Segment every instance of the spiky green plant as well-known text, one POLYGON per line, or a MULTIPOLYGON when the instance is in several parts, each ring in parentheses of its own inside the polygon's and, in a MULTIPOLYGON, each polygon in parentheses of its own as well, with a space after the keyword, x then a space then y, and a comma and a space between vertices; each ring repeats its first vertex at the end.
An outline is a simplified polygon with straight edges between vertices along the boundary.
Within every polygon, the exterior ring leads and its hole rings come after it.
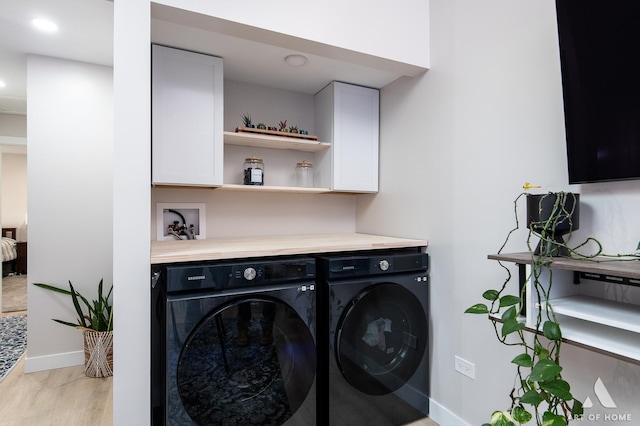
POLYGON ((51 285, 40 283, 34 283, 35 286, 48 290, 71 296, 74 307, 78 316, 77 323, 70 322, 58 319, 52 320, 61 324, 81 329, 88 329, 96 331, 113 331, 113 308, 112 304, 109 300, 113 290, 113 284, 105 297, 103 294, 103 279, 101 279, 98 286, 98 299, 90 301, 75 290, 70 280, 69 283, 69 290, 51 285), (81 305, 81 301, 84 306, 81 305))

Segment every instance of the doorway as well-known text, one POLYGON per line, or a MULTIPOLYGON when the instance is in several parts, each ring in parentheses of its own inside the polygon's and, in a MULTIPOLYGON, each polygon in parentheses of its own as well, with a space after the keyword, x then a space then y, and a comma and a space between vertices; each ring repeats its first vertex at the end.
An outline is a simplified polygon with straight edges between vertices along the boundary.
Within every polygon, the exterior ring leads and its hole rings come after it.
POLYGON ((0 216, 3 230, 3 245, 7 248, 6 261, 3 257, 3 269, 1 285, 2 290, 0 316, 26 315, 27 307, 27 243, 28 239, 27 232, 27 159, 26 146, 16 145, 0 145, 0 198, 1 212, 0 216), (10 259, 13 252, 17 258, 10 259), (12 250, 8 249, 12 246, 12 250))

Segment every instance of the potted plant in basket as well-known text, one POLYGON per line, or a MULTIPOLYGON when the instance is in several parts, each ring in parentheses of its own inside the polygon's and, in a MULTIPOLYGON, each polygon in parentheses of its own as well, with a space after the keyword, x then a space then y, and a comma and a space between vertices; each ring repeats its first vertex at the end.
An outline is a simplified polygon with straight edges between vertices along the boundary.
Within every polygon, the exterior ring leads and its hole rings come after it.
POLYGON ((113 284, 107 293, 103 296, 103 279, 98 283, 97 299, 90 301, 78 292, 69 280, 69 290, 51 285, 40 283, 33 283, 38 287, 55 292, 71 296, 72 302, 78 316, 76 323, 58 319, 53 319, 55 322, 82 330, 84 339, 85 373, 88 377, 105 377, 113 375, 113 306, 110 300, 113 289, 113 284))

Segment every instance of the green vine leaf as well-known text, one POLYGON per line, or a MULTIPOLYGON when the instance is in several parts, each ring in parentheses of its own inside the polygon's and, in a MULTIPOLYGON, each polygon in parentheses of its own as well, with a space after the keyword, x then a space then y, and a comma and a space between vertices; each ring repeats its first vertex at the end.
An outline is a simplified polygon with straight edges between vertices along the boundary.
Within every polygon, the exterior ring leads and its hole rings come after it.
POLYGON ((512 415, 514 420, 521 424, 526 423, 530 421, 532 417, 532 414, 527 411, 527 410, 520 406, 515 406, 512 411, 512 415))
POLYGON ((511 362, 522 367, 526 367, 528 368, 533 367, 533 362, 531 358, 526 352, 515 357, 511 362))
POLYGON ((540 360, 547 359, 549 356, 549 351, 538 343, 535 344, 535 349, 534 349, 536 354, 540 360))
POLYGON ((491 426, 515 426, 515 425, 508 415, 504 412, 500 411, 496 411, 492 414, 491 419, 491 423, 490 421, 491 426))
POLYGON ((529 379, 529 381, 535 382, 539 382, 548 381, 553 379, 557 377, 560 372, 562 371, 562 367, 554 362, 548 359, 541 359, 532 369, 529 379))
POLYGON ((482 297, 490 301, 494 301, 498 299, 499 293, 497 290, 488 290, 483 293, 482 297))
POLYGON ((567 401, 574 399, 570 392, 570 385, 566 381, 558 379, 559 380, 553 380, 548 382, 544 382, 540 384, 541 388, 560 399, 567 401))
POLYGON ((484 304, 476 304, 472 306, 465 310, 465 313, 478 314, 485 314, 489 313, 489 311, 488 307, 484 304))
POLYGON ((512 306, 504 312, 502 316, 502 320, 505 321, 516 319, 517 315, 517 312, 515 306, 512 306))
POLYGON ((506 295, 502 297, 501 296, 499 305, 502 309, 502 307, 506 307, 518 304, 520 303, 521 298, 516 296, 510 295, 506 295))
POLYGON ((520 403, 525 404, 529 404, 534 406, 538 406, 540 403, 544 401, 544 399, 537 391, 532 389, 526 392, 522 395, 520 399, 520 403))
POLYGON ((563 416, 557 415, 547 411, 543 415, 543 421, 542 426, 566 426, 567 424, 566 420, 563 416))
POLYGON ((561 329, 557 322, 550 321, 546 321, 543 325, 543 332, 544 336, 550 340, 557 341, 562 339, 561 329))
POLYGON ((521 330, 525 328, 525 324, 519 322, 515 319, 511 319, 503 322, 502 332, 502 336, 504 337, 510 334, 521 330))
POLYGON ((582 402, 579 401, 574 399, 574 403, 571 411, 572 417, 573 418, 578 418, 582 417, 584 413, 583 406, 582 402))

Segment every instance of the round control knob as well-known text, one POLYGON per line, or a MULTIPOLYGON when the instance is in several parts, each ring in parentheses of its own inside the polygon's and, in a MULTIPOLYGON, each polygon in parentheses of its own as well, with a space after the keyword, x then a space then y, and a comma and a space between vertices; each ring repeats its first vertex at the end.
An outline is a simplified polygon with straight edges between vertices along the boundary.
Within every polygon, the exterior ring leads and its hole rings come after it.
POLYGON ((254 279, 255 279, 256 275, 257 274, 255 269, 253 267, 249 267, 244 270, 243 275, 246 280, 250 281, 254 279))
POLYGON ((389 269, 389 265, 390 266, 388 261, 383 259, 379 263, 379 267, 382 271, 386 271, 389 269))

